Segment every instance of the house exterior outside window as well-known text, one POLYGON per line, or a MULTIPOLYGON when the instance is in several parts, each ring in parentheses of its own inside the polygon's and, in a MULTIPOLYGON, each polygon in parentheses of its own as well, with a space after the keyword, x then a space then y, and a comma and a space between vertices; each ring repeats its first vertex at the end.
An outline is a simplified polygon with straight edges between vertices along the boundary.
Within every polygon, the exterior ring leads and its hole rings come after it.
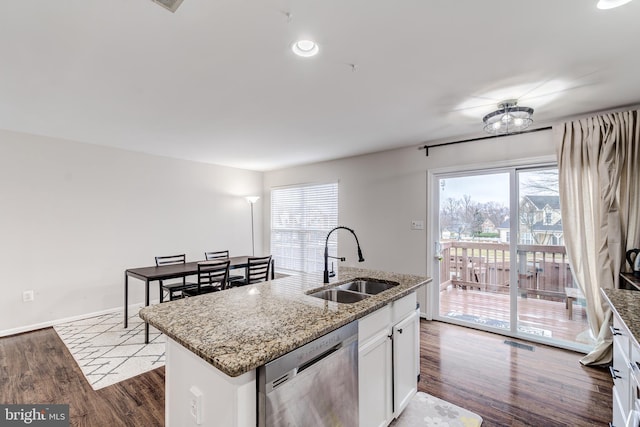
MULTIPOLYGON (((533 245, 564 245, 559 199, 557 195, 542 196, 530 195, 525 195, 522 199, 520 205, 521 214, 519 220, 519 226, 520 244, 533 245)), ((497 228, 500 234, 500 242, 509 242, 510 240, 508 233, 510 226, 510 221, 508 219, 497 228)))

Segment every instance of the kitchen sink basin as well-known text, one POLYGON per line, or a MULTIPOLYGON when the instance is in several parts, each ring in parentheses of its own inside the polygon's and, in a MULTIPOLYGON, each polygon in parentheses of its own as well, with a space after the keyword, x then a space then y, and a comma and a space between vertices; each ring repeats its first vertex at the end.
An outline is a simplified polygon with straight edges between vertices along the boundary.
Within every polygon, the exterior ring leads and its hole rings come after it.
POLYGON ((353 281, 338 285, 332 288, 319 291, 309 294, 311 296, 340 303, 354 303, 372 296, 399 285, 400 283, 374 280, 370 279, 355 279, 353 281))
POLYGON ((323 299, 340 303, 354 303, 362 300, 369 297, 370 295, 339 289, 328 289, 309 294, 311 296, 323 299))
POLYGON ((385 282, 362 279, 360 279, 337 286, 336 288, 339 289, 357 292, 370 295, 375 295, 398 285, 398 283, 390 282, 385 282))

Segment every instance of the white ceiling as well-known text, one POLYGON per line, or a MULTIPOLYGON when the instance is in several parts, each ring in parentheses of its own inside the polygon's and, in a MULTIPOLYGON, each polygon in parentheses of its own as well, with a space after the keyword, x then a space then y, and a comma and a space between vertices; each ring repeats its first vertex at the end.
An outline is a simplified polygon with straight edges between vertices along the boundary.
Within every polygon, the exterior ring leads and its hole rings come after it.
POLYGON ((538 127, 560 118, 640 103, 640 0, 612 10, 598 11, 595 0, 184 0, 175 15, 149 0, 2 0, 0 19, 0 128, 180 158, 257 170, 265 170, 424 143, 479 136, 482 128, 481 118, 505 98, 520 98, 520 104, 535 108, 534 119, 538 127), (290 44, 298 38, 313 38, 321 46, 319 55, 308 60, 291 54, 290 44))

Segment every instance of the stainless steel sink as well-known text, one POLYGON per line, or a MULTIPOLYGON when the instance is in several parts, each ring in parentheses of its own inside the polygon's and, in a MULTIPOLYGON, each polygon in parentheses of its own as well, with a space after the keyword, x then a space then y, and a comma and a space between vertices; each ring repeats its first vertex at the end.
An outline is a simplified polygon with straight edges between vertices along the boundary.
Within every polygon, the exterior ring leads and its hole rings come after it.
POLYGON ((398 283, 392 282, 386 282, 362 279, 358 279, 341 285, 339 285, 335 288, 339 289, 357 292, 370 295, 375 295, 398 285, 398 283))
POLYGON ((309 294, 311 296, 340 303, 354 303, 367 298, 399 285, 400 283, 374 280, 364 279, 356 279, 350 282, 338 285, 332 288, 319 291, 309 294))
POLYGON ((340 303, 354 303, 360 301, 369 297, 370 295, 339 289, 328 289, 309 294, 311 296, 323 299, 340 303))

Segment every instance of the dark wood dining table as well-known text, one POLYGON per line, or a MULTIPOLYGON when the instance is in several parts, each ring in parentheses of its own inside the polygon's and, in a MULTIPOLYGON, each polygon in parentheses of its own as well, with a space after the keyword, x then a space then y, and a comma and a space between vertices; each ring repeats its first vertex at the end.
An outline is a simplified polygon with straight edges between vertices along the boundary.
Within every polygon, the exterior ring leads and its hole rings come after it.
MULTIPOLYGON (((205 261, 200 261, 190 262, 182 264, 176 264, 135 268, 125 270, 124 291, 124 328, 128 328, 128 299, 129 277, 139 279, 145 283, 145 306, 150 305, 150 297, 149 292, 150 282, 184 277, 198 274, 198 264, 205 261)), ((249 256, 236 256, 229 258, 230 262, 230 269, 247 268, 249 256)), ((149 324, 145 322, 145 343, 149 343, 149 324)), ((274 266, 272 259, 270 278, 274 279, 274 266)))

